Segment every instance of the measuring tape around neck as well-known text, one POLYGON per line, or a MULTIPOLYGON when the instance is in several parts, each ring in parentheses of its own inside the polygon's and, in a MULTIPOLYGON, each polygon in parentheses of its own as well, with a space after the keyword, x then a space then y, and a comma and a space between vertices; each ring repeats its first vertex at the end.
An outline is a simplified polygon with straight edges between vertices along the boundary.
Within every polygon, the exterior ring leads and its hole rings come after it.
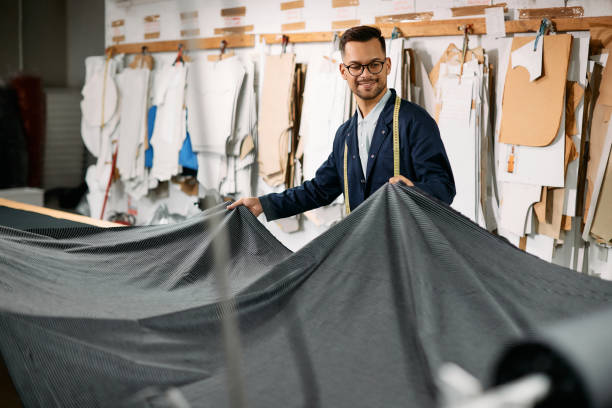
MULTIPOLYGON (((396 96, 393 114, 393 163, 394 167, 393 174, 394 178, 400 174, 399 145, 399 111, 401 102, 401 98, 396 95, 396 96)), ((348 173, 348 150, 347 143, 345 140, 344 153, 344 194, 346 214, 350 214, 351 211, 349 198, 348 173)))

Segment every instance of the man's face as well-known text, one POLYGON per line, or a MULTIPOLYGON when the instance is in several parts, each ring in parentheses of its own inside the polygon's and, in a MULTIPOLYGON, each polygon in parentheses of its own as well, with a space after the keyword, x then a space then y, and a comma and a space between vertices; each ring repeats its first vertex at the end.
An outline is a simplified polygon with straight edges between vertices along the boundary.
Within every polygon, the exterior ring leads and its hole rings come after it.
POLYGON ((382 93, 386 88, 387 80, 387 76, 390 72, 390 59, 386 58, 385 54, 378 39, 372 39, 366 42, 351 41, 345 44, 343 59, 343 64, 340 64, 340 71, 353 93, 358 97, 364 100, 374 99, 382 93), (385 63, 380 73, 376 74, 372 74, 366 66, 361 74, 354 77, 344 65, 364 64, 368 64, 375 61, 385 63))

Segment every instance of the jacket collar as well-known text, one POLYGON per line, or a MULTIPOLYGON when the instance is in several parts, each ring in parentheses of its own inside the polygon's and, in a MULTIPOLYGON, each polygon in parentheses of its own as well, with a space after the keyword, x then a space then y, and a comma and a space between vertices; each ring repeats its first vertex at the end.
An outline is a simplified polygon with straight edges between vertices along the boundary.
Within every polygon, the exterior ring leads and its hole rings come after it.
POLYGON ((382 122, 388 125, 392 124, 394 107, 396 95, 396 91, 392 88, 390 88, 391 94, 382 111, 379 118, 379 124, 381 119, 384 121, 382 122))
POLYGON ((389 136, 392 131, 393 113, 396 96, 395 90, 391 89, 391 95, 380 115, 377 125, 375 129, 372 141, 370 148, 366 173, 366 179, 369 180, 375 162, 378 160, 379 152, 384 141, 389 136))
MULTIPOLYGON (((384 140, 390 132, 393 119, 393 113, 396 95, 396 91, 390 87, 391 94, 380 115, 371 144, 369 154, 375 154, 375 159, 368 158, 368 164, 365 174, 369 177, 372 170, 373 164, 376 158, 384 140), (384 129, 384 134, 380 132, 384 129)), ((357 136, 359 112, 356 109, 354 114, 351 119, 348 127, 346 140, 348 149, 349 158, 349 162, 355 165, 359 164, 358 169, 355 170, 363 179, 364 173, 359 160, 351 160, 353 155, 359 156, 357 148, 357 136)))

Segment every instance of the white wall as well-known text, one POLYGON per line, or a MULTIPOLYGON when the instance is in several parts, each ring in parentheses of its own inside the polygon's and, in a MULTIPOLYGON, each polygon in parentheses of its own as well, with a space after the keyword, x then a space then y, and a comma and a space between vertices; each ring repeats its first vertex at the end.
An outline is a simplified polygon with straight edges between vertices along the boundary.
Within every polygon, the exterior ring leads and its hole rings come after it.
MULTIPOLYGON (((175 40, 180 38, 180 13, 197 10, 199 15, 200 37, 214 37, 214 28, 224 27, 224 22, 219 9, 246 5, 247 13, 241 24, 254 26, 253 34, 280 33, 284 18, 279 5, 281 0, 214 0, 206 1, 184 0, 131 0, 131 6, 125 7, 128 1, 106 0, 106 44, 110 46, 113 33, 110 25, 113 20, 124 19, 126 43, 144 43, 143 37, 144 29, 143 18, 148 15, 159 14, 161 18, 160 38, 156 40, 175 40)), ((343 19, 340 14, 360 19, 362 24, 373 24, 376 16, 405 12, 433 11, 438 15, 444 15, 450 7, 474 4, 478 0, 361 0, 355 11, 332 10, 331 0, 304 0, 305 6, 302 16, 306 24, 305 32, 324 31, 331 31, 331 21, 343 19)), ((462 42, 462 36, 452 37, 421 37, 409 39, 407 47, 415 49, 429 71, 451 41, 460 46, 462 42)), ((302 232, 290 234, 283 233, 274 223, 266 223, 262 215, 261 219, 280 241, 293 250, 298 249, 325 230, 304 219, 302 232)), ((612 0, 584 0, 582 1, 568 1, 567 6, 584 6, 585 16, 612 16, 612 0)), ((296 53, 297 62, 307 62, 312 55, 320 55, 328 52, 330 45, 326 43, 308 43, 306 44, 290 44, 289 51, 296 53)), ((470 47, 483 46, 488 54, 492 64, 497 68, 501 42, 484 36, 470 36, 470 47)), ((564 5, 563 0, 505 0, 512 16, 517 8, 559 7, 564 5)), ((258 52, 262 50, 271 53, 280 53, 280 45, 263 46, 256 37, 256 48, 243 48, 234 50, 239 55, 250 56, 256 60, 258 52)), ((195 56, 217 53, 217 51, 192 51, 195 56)), ((173 54, 157 54, 156 58, 171 59, 173 54)))
MULTIPOLYGON (((279 5, 282 0, 208 0, 204 1, 190 0, 106 0, 106 45, 112 44, 111 20, 125 19, 125 34, 127 43, 142 42, 144 29, 143 18, 148 15, 159 14, 161 18, 161 40, 180 39, 180 13, 197 10, 199 14, 200 37, 213 37, 215 28, 223 27, 224 21, 220 14, 220 9, 239 6, 246 6, 246 15, 243 21, 245 25, 253 25, 255 34, 280 32, 284 17, 279 5)), ((332 9, 332 0, 305 0, 302 16, 306 24, 305 31, 331 31, 331 21, 353 18, 360 19, 362 24, 373 24, 376 16, 405 12, 435 11, 436 15, 444 16, 444 9, 471 4, 482 4, 483 0, 361 0, 360 5, 350 10, 332 9)), ((608 0, 567 1, 567 6, 583 6, 586 16, 612 15, 612 1, 608 0)), ((551 7, 559 7, 564 5, 564 0, 504 0, 509 9, 551 7)), ((492 4, 503 2, 496 0, 492 4)))

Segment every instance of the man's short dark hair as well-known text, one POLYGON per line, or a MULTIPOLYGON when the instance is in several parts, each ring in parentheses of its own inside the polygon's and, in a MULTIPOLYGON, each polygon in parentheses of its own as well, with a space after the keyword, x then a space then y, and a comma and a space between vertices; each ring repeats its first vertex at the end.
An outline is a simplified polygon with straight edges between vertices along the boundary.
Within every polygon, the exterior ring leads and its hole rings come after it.
POLYGON ((349 29, 344 32, 341 37, 339 46, 342 55, 344 55, 345 45, 351 41, 366 42, 372 39, 378 39, 381 45, 382 51, 386 54, 386 49, 384 37, 382 36, 381 32, 378 28, 369 26, 357 26, 349 29))

